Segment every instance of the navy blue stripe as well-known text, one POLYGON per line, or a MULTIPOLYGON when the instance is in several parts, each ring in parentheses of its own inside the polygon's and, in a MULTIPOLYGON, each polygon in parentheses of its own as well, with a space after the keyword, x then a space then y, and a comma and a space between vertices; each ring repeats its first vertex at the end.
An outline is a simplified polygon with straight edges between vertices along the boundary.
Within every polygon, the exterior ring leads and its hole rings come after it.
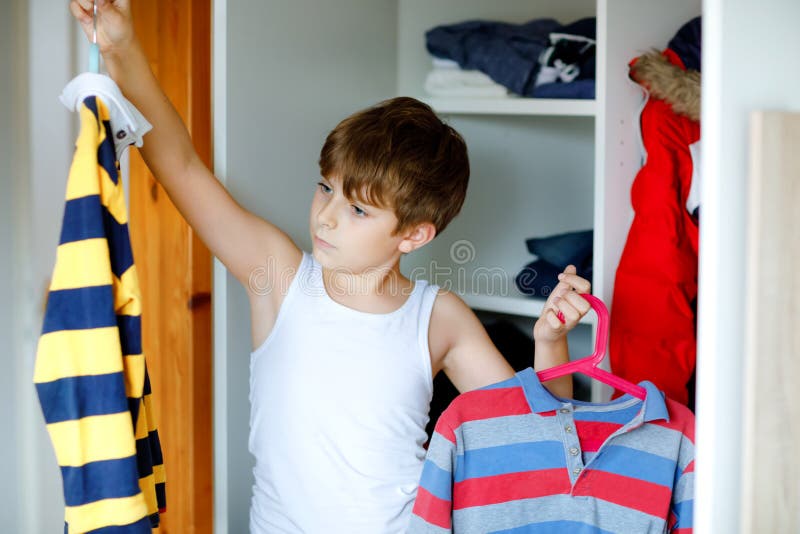
POLYGON ((149 436, 136 440, 136 448, 137 470, 139 478, 143 478, 152 474, 154 464, 150 446, 149 436))
MULTIPOLYGON (((118 173, 116 163, 116 155, 113 140, 113 133, 109 121, 103 120, 100 127, 105 128, 106 136, 103 142, 98 146, 97 157, 98 164, 104 167, 114 184, 118 183, 118 173)), ((92 112, 99 122, 99 114, 95 96, 85 98, 84 103, 92 112)))
POLYGON ((143 518, 132 524, 120 526, 109 526, 87 532, 86 534, 143 534, 141 533, 151 534, 152 530, 150 518, 144 516, 143 518))
POLYGON ((103 218, 105 210, 102 205, 99 195, 89 195, 89 196, 73 199, 66 202, 65 207, 60 242, 61 244, 88 239, 105 237, 103 218))
POLYGON ((44 320, 42 334, 64 330, 77 330, 117 326, 117 318, 114 313, 113 304, 112 285, 57 290, 49 292, 47 307, 44 320))
POLYGON ((166 507, 165 482, 161 482, 156 484, 155 491, 156 489, 156 496, 157 502, 159 509, 165 509, 166 507))
POLYGON ((119 224, 105 208, 103 211, 103 219, 109 246, 109 252, 112 271, 119 279, 134 263, 128 227, 128 224, 119 224))
POLYGON ((149 431, 149 438, 152 456, 153 458, 153 465, 163 465, 164 461, 163 459, 162 452, 159 435, 157 430, 149 431))
POLYGON ((150 381, 149 378, 149 374, 146 368, 145 369, 145 373, 143 389, 143 396, 149 395, 153 393, 152 392, 150 381))
POLYGON ((60 240, 60 244, 68 243, 95 238, 107 238, 109 247, 109 256, 113 273, 119 278, 133 265, 133 257, 128 225, 119 223, 102 204, 98 195, 92 195, 66 201, 60 240))
POLYGON ((153 466, 163 465, 163 458, 159 439, 157 431, 153 430, 148 433, 148 436, 136 440, 136 447, 137 469, 139 477, 142 478, 153 474, 153 466))
POLYGON ((128 412, 128 408, 122 372, 108 374, 68 377, 45 383, 37 383, 36 387, 44 415, 47 424, 80 419, 84 417, 128 412))
POLYGON ((106 132, 106 137, 98 148, 98 164, 104 168, 115 185, 119 182, 119 174, 118 167, 113 139, 113 132, 109 121, 103 120, 102 124, 106 132))
POLYGON ((96 120, 98 120, 99 114, 96 102, 96 96, 90 96, 85 98, 83 102, 86 106, 93 114, 96 120))
POLYGON ((128 403, 128 408, 131 414, 134 431, 135 433, 136 424, 137 419, 138 421, 140 402, 141 404, 141 398, 129 398, 127 399, 128 403))
POLYGON ((136 471, 135 458, 131 456, 126 458, 91 462, 79 467, 67 466, 61 466, 64 489, 65 505, 70 506, 78 506, 104 499, 130 497, 140 493, 140 488, 136 471))
POLYGON ((154 513, 149 516, 149 520, 151 528, 155 528, 159 526, 160 522, 160 516, 158 512, 154 513))
POLYGON ((141 329, 141 316, 116 315, 116 323, 119 330, 120 342, 123 355, 135 355, 142 354, 141 329))

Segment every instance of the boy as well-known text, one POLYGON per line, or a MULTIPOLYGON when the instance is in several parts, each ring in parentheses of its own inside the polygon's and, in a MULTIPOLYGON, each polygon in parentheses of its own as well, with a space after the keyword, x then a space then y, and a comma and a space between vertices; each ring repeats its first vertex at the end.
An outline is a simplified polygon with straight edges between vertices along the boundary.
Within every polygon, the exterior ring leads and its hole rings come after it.
MULTIPOLYGON (((514 372, 496 349, 474 314, 458 297, 421 281, 413 282, 399 273, 400 256, 422 247, 443 230, 460 209, 466 193, 469 170, 464 140, 423 104, 410 98, 392 99, 345 119, 328 135, 320 157, 321 178, 313 198, 309 223, 313 245, 312 254, 302 252, 280 228, 243 210, 198 159, 184 125, 157 84, 132 29, 129 0, 98 1, 98 42, 109 72, 126 96, 154 125, 141 152, 147 164, 189 224, 248 291, 252 324, 250 448, 256 459, 250 526, 252 532, 366 533, 403 532, 407 526, 424 457, 425 428, 433 376, 443 370, 461 392, 510 378, 514 372)), ((577 292, 589 292, 589 284, 569 268, 549 299, 547 310, 534 327, 537 367, 544 368, 567 361, 566 334, 590 308, 577 292)), ((91 0, 71 0, 70 9, 89 36, 92 28, 91 0)), ((570 396, 569 377, 548 386, 558 394, 570 396)))

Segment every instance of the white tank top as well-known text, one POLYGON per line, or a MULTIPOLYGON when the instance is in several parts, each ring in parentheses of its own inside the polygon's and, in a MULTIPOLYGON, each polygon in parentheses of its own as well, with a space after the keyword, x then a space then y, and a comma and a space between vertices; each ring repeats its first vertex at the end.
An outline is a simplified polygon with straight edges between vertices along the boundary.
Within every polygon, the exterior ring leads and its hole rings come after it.
POLYGON ((428 325, 438 287, 418 280, 402 307, 386 315, 361 312, 335 302, 327 293, 322 278, 322 268, 311 255, 305 252, 297 273, 291 283, 269 337, 251 355, 250 395, 251 407, 249 449, 256 459, 255 478, 250 514, 251 533, 374 534, 406 532, 425 455, 426 427, 432 391, 431 365, 428 344, 428 325))

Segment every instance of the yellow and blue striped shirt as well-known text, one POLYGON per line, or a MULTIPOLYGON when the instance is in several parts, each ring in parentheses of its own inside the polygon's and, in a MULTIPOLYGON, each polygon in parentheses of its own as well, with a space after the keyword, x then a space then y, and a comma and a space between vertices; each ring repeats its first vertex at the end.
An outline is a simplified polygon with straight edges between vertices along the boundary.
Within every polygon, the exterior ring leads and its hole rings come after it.
POLYGON ((68 534, 89 532, 130 533, 151 532, 165 506, 163 459, 152 407, 151 390, 141 344, 141 297, 129 237, 124 193, 110 127, 108 109, 98 97, 87 97, 80 107, 81 127, 68 180, 63 225, 35 364, 34 381, 62 475, 66 508, 65 519, 68 534))

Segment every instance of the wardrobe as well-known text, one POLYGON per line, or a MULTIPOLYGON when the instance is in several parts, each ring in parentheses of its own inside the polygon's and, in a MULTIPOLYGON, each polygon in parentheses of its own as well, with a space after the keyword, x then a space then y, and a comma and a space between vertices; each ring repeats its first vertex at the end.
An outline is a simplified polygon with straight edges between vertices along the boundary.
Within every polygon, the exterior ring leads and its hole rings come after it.
MULTIPOLYGON (((630 0, 359 0, 270 2, 215 2, 214 33, 215 172, 240 204, 284 228, 302 248, 309 249, 308 208, 318 175, 317 158, 326 134, 344 117, 373 103, 402 94, 424 99, 466 138, 472 170, 469 191, 462 212, 437 239, 402 262, 405 274, 422 276, 459 293, 477 312, 534 320, 544 302, 519 295, 512 278, 530 259, 524 239, 590 228, 594 230, 593 293, 611 305, 615 272, 633 214, 629 198, 630 186, 643 160, 636 122, 644 93, 627 79, 627 62, 650 48, 662 49, 683 23, 698 15, 718 17, 708 26, 719 29, 704 56, 715 59, 710 67, 733 73, 734 59, 723 50, 723 19, 742 37, 754 8, 742 0, 737 2, 630 0), (432 61, 425 48, 424 31, 435 26, 476 18, 520 23, 545 16, 566 24, 583 17, 597 17, 597 71, 595 100, 483 99, 444 99, 427 97, 422 86, 432 61)), ((234 279, 215 264, 215 527, 218 532, 245 532, 252 484, 252 460, 247 451, 250 335, 247 297, 234 279)), ((710 500, 714 494, 716 525, 723 525, 739 480, 726 490, 721 477, 699 490, 710 500)), ((705 290, 712 291, 715 303, 703 320, 723 325, 740 300, 726 300, 717 281, 710 281, 705 290)), ((722 106, 732 109, 742 105, 735 92, 731 100, 712 102, 715 136, 729 135, 722 106)), ((740 234, 744 225, 741 206, 720 200, 722 207, 711 215, 717 221, 728 218, 740 234)), ((713 405, 741 396, 741 373, 728 384, 715 382, 713 405)), ((590 315, 576 334, 575 357, 586 355, 594 320, 590 315)), ((719 150, 703 163, 709 189, 719 189, 719 150)), ((740 202, 744 170, 735 170, 730 178, 737 187, 725 193, 740 202)), ((711 328, 705 343, 710 351, 730 343, 711 328)), ((721 253, 727 260, 743 255, 743 247, 722 242, 721 253)), ((797 97, 770 89, 775 97, 800 107, 797 97)), ((601 401, 610 391, 593 384, 592 399, 601 401)), ((722 364, 717 357, 708 359, 706 379, 722 364)), ((720 71, 712 71, 707 83, 705 64, 703 84, 720 84, 720 71)), ((762 20, 754 34, 766 39, 772 30, 762 20)), ((734 436, 740 429, 722 426, 717 437, 734 436)), ((791 29, 773 15, 771 21, 786 36, 791 29)), ((740 67, 728 80, 746 82, 747 76, 740 67)), ((769 3, 799 14, 794 5, 776 0, 769 3)), ((753 90, 740 98, 754 105, 758 100, 753 90)), ((741 131, 730 143, 745 149, 741 131)), ((740 453, 735 449, 722 455, 729 460, 740 453)), ((719 225, 711 222, 709 231, 719 232, 719 225)))

